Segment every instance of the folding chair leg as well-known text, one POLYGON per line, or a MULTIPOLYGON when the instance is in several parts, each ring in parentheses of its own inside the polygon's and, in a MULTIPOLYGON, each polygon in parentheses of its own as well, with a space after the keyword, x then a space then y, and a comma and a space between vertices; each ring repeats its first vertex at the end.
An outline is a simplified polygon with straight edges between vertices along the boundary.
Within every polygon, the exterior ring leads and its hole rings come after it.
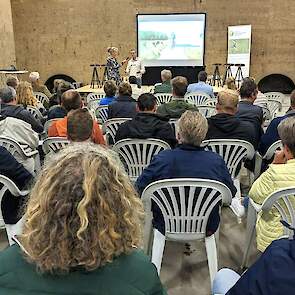
POLYGON ((156 266, 159 276, 160 274, 160 273, 162 261, 165 245, 165 236, 160 233, 159 231, 155 229, 154 232, 154 236, 152 250, 152 255, 151 262, 156 266))
POLYGON ((205 238, 205 243, 208 261, 209 270, 211 286, 212 287, 215 276, 218 270, 217 250, 216 247, 215 236, 213 235, 210 236, 205 238))

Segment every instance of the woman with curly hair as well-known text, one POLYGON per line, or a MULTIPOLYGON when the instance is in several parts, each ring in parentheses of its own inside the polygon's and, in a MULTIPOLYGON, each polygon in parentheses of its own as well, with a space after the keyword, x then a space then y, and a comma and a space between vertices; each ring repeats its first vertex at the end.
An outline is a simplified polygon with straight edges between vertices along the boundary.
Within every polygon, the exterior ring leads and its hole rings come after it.
POLYGON ((54 156, 46 163, 33 188, 26 209, 26 221, 24 225, 23 233, 15 245, 7 249, 0 254, 0 294, 108 294, 133 295, 148 294, 159 295, 166 294, 161 284, 155 268, 148 259, 139 249, 142 242, 142 236, 143 206, 127 176, 110 150, 91 144, 73 145, 68 147, 54 156))
POLYGON ((45 108, 42 103, 38 101, 36 97, 34 95, 32 86, 29 82, 23 81, 18 84, 16 92, 17 92, 17 104, 23 105, 26 109, 27 106, 32 106, 37 108, 43 114, 45 114, 46 111, 45 108))

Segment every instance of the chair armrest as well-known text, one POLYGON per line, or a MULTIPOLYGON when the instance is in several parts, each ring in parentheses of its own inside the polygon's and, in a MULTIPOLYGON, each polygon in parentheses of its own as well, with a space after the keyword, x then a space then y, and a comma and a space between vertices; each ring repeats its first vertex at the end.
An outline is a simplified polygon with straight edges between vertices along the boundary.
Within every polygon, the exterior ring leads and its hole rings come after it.
POLYGON ((262 205, 256 203, 250 198, 249 197, 249 202, 253 208, 254 208, 257 213, 261 211, 262 205))

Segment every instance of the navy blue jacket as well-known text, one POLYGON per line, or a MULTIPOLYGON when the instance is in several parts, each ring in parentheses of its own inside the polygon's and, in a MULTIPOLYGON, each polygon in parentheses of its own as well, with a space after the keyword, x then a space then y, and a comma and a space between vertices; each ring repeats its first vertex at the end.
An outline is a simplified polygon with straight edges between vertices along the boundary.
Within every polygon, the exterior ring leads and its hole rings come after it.
POLYGON ((117 118, 131 118, 135 117, 136 113, 136 100, 129 96, 119 96, 110 104, 108 108, 109 110, 108 115, 108 119, 117 118))
MULTIPOLYGON (((24 168, 22 164, 18 163, 16 160, 4 147, 0 146, 0 174, 4 175, 13 181, 17 186, 21 190, 23 190, 33 178, 31 174, 24 168)), ((1 208, 4 220, 6 224, 14 224, 20 219, 22 211, 21 213, 20 211, 25 200, 25 197, 15 197, 10 194, 7 190, 3 197, 1 204, 1 208)))
POLYGON ((295 115, 295 110, 292 110, 288 112, 287 111, 286 115, 279 117, 273 119, 267 129, 265 133, 261 138, 260 144, 258 149, 261 155, 264 155, 269 147, 275 142, 280 139, 279 136, 277 128, 281 121, 282 121, 287 118, 295 115))
MULTIPOLYGON (((204 148, 182 144, 173 150, 165 150, 155 156, 149 166, 145 168, 141 176, 136 180, 136 186, 140 194, 142 193, 146 186, 155 181, 164 179, 177 178, 199 178, 219 181, 228 186, 234 197, 236 190, 228 170, 224 161, 218 154, 209 151, 205 151, 204 148)), ((209 218, 207 226, 207 231, 212 233, 216 231, 218 227, 220 219, 219 214, 219 206, 216 206, 213 210, 209 218)), ((163 216, 155 204, 153 207, 154 225, 160 232, 165 233, 163 216)))
POLYGON ((288 295, 295 294, 295 281, 294 277, 295 271, 295 240, 281 239, 273 242, 265 251, 255 264, 250 267, 239 280, 227 293, 227 295, 283 295, 281 294, 288 295))
POLYGON ((47 119, 49 120, 57 118, 65 118, 63 117, 67 116, 67 111, 61 106, 55 106, 49 109, 51 110, 48 111, 48 115, 47 119))

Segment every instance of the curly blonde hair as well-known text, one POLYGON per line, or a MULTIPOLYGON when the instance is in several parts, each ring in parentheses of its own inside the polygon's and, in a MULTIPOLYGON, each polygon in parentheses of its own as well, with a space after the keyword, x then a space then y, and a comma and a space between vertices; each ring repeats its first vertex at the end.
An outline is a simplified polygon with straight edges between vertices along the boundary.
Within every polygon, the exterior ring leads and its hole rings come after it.
POLYGON ((136 247, 142 246, 142 226, 144 213, 142 203, 122 167, 118 165, 118 160, 114 155, 112 151, 102 147, 88 143, 82 144, 72 144, 60 152, 46 164, 39 176, 31 192, 26 211, 26 222, 20 240, 26 251, 25 255, 28 261, 37 265, 38 270, 42 272, 59 273, 66 273, 78 266, 90 271, 111 262, 117 256, 130 253, 136 247))
POLYGON ((16 90, 17 94, 17 104, 20 104, 26 106, 37 106, 38 101, 34 95, 33 91, 32 86, 29 82, 23 81, 19 83, 16 90))

